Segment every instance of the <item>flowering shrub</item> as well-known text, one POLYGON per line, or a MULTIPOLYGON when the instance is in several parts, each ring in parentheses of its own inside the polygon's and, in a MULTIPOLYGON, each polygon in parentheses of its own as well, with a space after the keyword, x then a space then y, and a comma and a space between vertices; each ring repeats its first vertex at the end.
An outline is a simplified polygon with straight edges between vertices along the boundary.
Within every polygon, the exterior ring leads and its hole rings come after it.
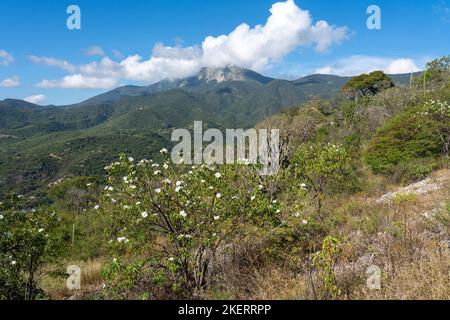
MULTIPOLYGON (((104 189, 100 204, 95 208, 103 213, 108 223, 108 239, 115 254, 126 254, 131 257, 147 257, 150 264, 162 271, 155 275, 158 283, 170 282, 173 290, 181 290, 188 294, 199 294, 208 283, 218 248, 233 244, 239 236, 243 237, 254 229, 259 231, 270 230, 278 221, 279 203, 265 195, 265 187, 261 185, 257 168, 243 165, 224 165, 218 168, 203 165, 189 167, 182 164, 174 165, 167 161, 161 164, 146 160, 135 163, 134 159, 122 155, 119 161, 108 166, 108 185, 104 189)), ((167 160, 167 150, 163 149, 161 152, 167 160)))
POLYGON ((56 213, 37 210, 26 211, 19 208, 19 198, 15 196, 10 196, 4 201, 0 203, 0 299, 16 300, 25 299, 30 300, 36 298, 40 291, 37 286, 36 279, 41 266, 42 266, 56 256, 58 241, 52 236, 52 232, 56 226, 57 222, 56 213))

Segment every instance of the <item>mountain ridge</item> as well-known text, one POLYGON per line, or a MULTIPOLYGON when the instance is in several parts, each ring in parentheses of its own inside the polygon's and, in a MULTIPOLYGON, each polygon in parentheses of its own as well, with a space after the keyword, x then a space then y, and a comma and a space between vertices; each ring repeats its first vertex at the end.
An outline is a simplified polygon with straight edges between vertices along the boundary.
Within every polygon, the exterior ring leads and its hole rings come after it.
MULTIPOLYGON (((133 96, 146 95, 181 88, 186 90, 199 91, 203 91, 214 83, 219 84, 229 82, 237 82, 254 81, 261 84, 266 85, 273 81, 283 81, 292 83, 298 86, 304 85, 321 84, 335 85, 342 86, 347 81, 351 79, 351 76, 343 76, 324 74, 312 74, 293 80, 282 79, 265 76, 252 70, 233 66, 227 66, 223 68, 202 68, 196 75, 185 78, 173 80, 164 80, 148 85, 143 86, 135 85, 126 85, 118 87, 74 104, 57 106, 55 105, 41 105, 30 103, 21 99, 7 98, 0 101, 4 105, 13 106, 21 108, 43 108, 62 107, 71 108, 88 104, 99 104, 116 102, 125 96, 133 96)), ((411 74, 389 74, 395 83, 401 85, 408 85, 411 74)), ((417 77, 422 72, 417 72, 412 74, 417 77)))
MULTIPOLYGON (((128 85, 116 88, 78 103, 80 104, 117 102, 123 96, 134 96, 146 94, 150 94, 180 88, 188 90, 193 90, 202 85, 206 86, 207 84, 215 81, 218 84, 225 82, 232 82, 255 81, 260 83, 266 85, 273 81, 285 81, 297 84, 308 84, 306 80, 321 78, 329 81, 338 83, 340 87, 353 77, 347 76, 343 76, 323 74, 313 74, 299 78, 295 80, 290 80, 268 77, 251 70, 234 66, 229 66, 222 68, 203 68, 194 76, 176 80, 163 80, 146 86, 128 85)), ((394 75, 389 75, 397 84, 404 85, 409 83, 410 74, 398 74, 394 75)), ((317 81, 312 83, 324 83, 317 81)), ((416 72, 414 75, 421 74, 416 72)))

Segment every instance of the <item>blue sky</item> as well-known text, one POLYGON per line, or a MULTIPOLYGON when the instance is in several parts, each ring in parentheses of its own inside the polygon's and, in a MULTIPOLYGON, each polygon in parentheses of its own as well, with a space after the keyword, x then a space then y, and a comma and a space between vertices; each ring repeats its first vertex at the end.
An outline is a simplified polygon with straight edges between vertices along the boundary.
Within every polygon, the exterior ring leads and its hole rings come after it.
POLYGON ((65 104, 77 102, 120 85, 129 84, 146 85, 165 78, 173 79, 194 74, 201 67, 219 67, 230 63, 253 69, 267 75, 285 78, 295 78, 316 72, 348 75, 379 69, 394 72, 407 72, 422 69, 426 61, 450 53, 450 0, 413 1, 401 0, 290 0, 285 1, 253 0, 113 0, 32 1, 20 0, 2 0, 0 4, 0 98, 25 98, 41 104, 65 104), (369 15, 365 12, 370 4, 377 4, 381 9, 382 30, 369 30, 365 24, 369 15), (81 30, 69 30, 66 26, 67 6, 77 4, 81 10, 81 30), (321 19, 328 23, 317 25, 321 19), (239 27, 243 22, 249 27, 239 27))

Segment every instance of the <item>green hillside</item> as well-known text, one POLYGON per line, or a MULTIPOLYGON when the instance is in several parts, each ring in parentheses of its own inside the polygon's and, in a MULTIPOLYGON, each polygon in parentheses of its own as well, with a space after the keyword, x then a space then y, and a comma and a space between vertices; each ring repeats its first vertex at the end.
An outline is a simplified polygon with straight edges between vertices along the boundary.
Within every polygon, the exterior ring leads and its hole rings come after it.
MULTIPOLYGON (((170 135, 174 128, 191 128, 195 120, 202 120, 205 126, 220 128, 248 128, 283 109, 299 105, 315 97, 330 98, 337 94, 349 78, 326 75, 314 75, 291 81, 268 78, 250 70, 230 67, 222 69, 204 69, 195 77, 174 81, 165 81, 146 87, 129 86, 121 87, 78 104, 60 107, 54 106, 42 107, 18 100, 0 100, 0 192, 14 190, 20 193, 43 194, 48 184, 65 176, 103 174, 103 167, 115 158, 119 152, 126 152, 136 157, 147 158, 157 157, 159 148, 170 145, 170 135)), ((410 76, 396 76, 399 82, 404 83, 410 76)))

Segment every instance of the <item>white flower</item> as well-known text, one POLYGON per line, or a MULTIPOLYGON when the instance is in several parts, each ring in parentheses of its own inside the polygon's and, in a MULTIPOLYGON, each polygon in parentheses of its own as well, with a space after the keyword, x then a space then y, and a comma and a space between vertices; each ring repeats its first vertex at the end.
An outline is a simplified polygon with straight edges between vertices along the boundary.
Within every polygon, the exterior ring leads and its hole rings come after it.
POLYGON ((183 183, 182 181, 177 181, 176 184, 177 187, 181 186, 183 183))
POLYGON ((160 150, 160 153, 163 154, 167 154, 168 152, 169 151, 165 148, 164 148, 160 150))
POLYGON ((274 199, 273 204, 276 204, 277 202, 277 200, 275 200, 274 199))
POLYGON ((215 177, 217 178, 221 178, 222 177, 221 173, 217 172, 216 174, 215 172, 215 177))
POLYGON ((263 185, 259 185, 258 187, 260 191, 261 190, 264 188, 263 185))
POLYGON ((141 215, 144 219, 148 217, 148 212, 145 211, 141 213, 141 215))
POLYGON ((180 186, 179 186, 175 188, 175 192, 178 193, 180 190, 181 192, 182 187, 180 186))
POLYGON ((277 210, 276 212, 277 214, 281 212, 281 210, 277 210))
POLYGON ((216 196, 216 198, 220 199, 222 196, 222 194, 221 193, 217 193, 216 196))
POLYGON ((220 219, 220 216, 214 216, 215 217, 213 217, 215 221, 216 219, 216 221, 220 219))
POLYGON ((127 183, 128 183, 128 176, 124 176, 123 179, 124 182, 127 183))
POLYGON ((155 176, 160 174, 162 172, 160 170, 156 170, 155 172, 154 170, 154 174, 155 176))
POLYGON ((128 159, 130 162, 134 162, 134 158, 133 157, 129 157, 128 159))
POLYGON ((169 167, 169 166, 166 162, 163 166, 166 171, 169 167))
POLYGON ((175 259, 172 257, 171 256, 168 260, 171 262, 173 262, 175 259))
POLYGON ((151 165, 153 166, 151 167, 155 168, 159 167, 159 164, 157 163, 155 163, 151 165))
POLYGON ((253 196, 251 197, 251 201, 253 201, 257 198, 254 196, 253 196))
POLYGON ((16 265, 17 262, 14 260, 12 262, 11 260, 11 265, 14 265, 12 266, 16 265))
POLYGON ((160 188, 156 188, 158 189, 155 189, 155 193, 159 194, 159 192, 160 194, 162 190, 160 188))
POLYGON ((187 217, 187 213, 183 210, 181 211, 179 212, 181 213, 179 213, 181 217, 186 218, 187 217))
POLYGON ((124 204, 123 209, 127 210, 131 208, 129 207, 131 206, 125 205, 124 204))
POLYGON ((134 185, 130 185, 131 190, 132 189, 136 189, 137 187, 134 185))
POLYGON ((139 161, 138 166, 142 166, 150 162, 146 159, 143 159, 139 161))
POLYGON ((112 203, 116 203, 118 201, 116 199, 112 198, 111 201, 112 203))
POLYGON ((0 220, 1 220, 5 217, 3 215, 0 215, 0 220))
POLYGON ((163 183, 166 184, 171 184, 172 183, 171 180, 166 178, 166 179, 163 180, 163 183))
POLYGON ((308 221, 307 220, 303 220, 302 223, 306 225, 307 223, 308 225, 308 221))
POLYGON ((300 213, 299 212, 295 212, 297 213, 294 213, 294 217, 298 217, 296 218, 300 217, 300 213))
POLYGON ((130 241, 125 237, 119 237, 118 239, 117 237, 117 241, 120 243, 127 243, 130 241))
POLYGON ((38 230, 38 233, 42 233, 44 230, 45 229, 41 228, 38 230))

